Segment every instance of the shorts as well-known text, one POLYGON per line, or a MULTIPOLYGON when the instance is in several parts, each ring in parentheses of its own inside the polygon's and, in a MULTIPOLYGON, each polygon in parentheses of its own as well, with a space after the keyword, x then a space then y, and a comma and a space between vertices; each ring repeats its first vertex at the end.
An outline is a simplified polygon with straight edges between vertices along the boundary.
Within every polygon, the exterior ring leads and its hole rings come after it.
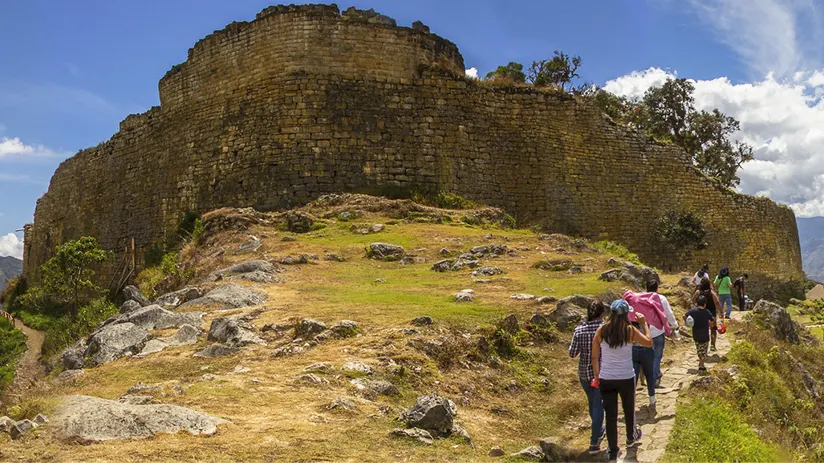
POLYGON ((695 341, 695 344, 697 353, 699 360, 705 360, 707 357, 709 342, 703 342, 695 341))

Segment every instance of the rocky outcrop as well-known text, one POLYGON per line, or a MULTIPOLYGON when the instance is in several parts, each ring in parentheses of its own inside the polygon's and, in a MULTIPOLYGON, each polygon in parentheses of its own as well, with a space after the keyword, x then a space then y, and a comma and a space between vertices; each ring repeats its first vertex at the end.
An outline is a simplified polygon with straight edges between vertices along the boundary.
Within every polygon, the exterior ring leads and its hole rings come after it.
POLYGON ((180 306, 180 309, 192 307, 207 306, 217 306, 223 309, 236 308, 240 308, 257 305, 264 303, 269 298, 262 292, 255 290, 233 283, 229 283, 220 286, 210 291, 204 296, 185 303, 180 306))
POLYGON ((91 335, 88 339, 88 346, 85 351, 85 357, 89 358, 83 363, 93 366, 110 362, 125 356, 130 356, 140 352, 149 338, 149 331, 129 322, 109 325, 91 335))
POLYGON ((122 291, 125 300, 127 301, 132 300, 138 303, 142 306, 146 306, 150 304, 150 302, 142 293, 139 288, 133 285, 127 285, 122 291))
POLYGON ((799 344, 802 340, 802 334, 806 334, 804 328, 792 319, 786 309, 772 302, 763 299, 756 303, 753 312, 756 317, 764 322, 772 332, 776 339, 788 342, 792 344, 799 344))
POLYGON ((228 422, 220 418, 190 409, 173 405, 135 405, 88 396, 76 395, 66 397, 60 405, 54 418, 55 433, 58 437, 73 442, 88 443, 112 440, 141 439, 164 433, 174 433, 185 431, 195 435, 211 436, 217 432, 217 425, 228 422))
POLYGON ((195 287, 188 287, 169 293, 163 295, 155 299, 154 304, 160 305, 161 307, 168 308, 175 308, 184 303, 204 296, 205 292, 201 288, 195 287))
POLYGON ((457 413, 457 407, 451 400, 443 398, 435 394, 429 394, 418 397, 415 404, 401 414, 401 418, 409 427, 423 429, 435 436, 448 436, 454 431, 454 419, 457 413))
POLYGON ((403 247, 385 243, 372 243, 367 250, 367 256, 372 259, 388 261, 397 261, 402 259, 405 255, 405 251, 403 247))
POLYGON ((208 340, 219 342, 232 346, 239 347, 249 344, 258 344, 265 345, 265 341, 255 334, 251 325, 247 322, 241 319, 224 317, 213 318, 208 334, 208 340))

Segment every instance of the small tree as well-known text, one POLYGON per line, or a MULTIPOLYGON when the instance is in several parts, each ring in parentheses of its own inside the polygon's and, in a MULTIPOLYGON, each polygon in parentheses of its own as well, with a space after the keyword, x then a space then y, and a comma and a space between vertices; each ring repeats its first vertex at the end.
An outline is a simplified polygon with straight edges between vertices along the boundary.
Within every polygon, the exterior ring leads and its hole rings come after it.
POLYGON ((528 81, 537 87, 543 87, 550 86, 555 87, 563 91, 567 91, 567 84, 572 88, 572 83, 575 78, 580 77, 577 71, 581 64, 581 57, 568 55, 561 51, 555 50, 552 58, 548 60, 533 61, 528 71, 527 76, 528 81))
POLYGON ((68 305, 72 317, 76 318, 79 308, 81 304, 101 295, 104 291, 93 283, 93 279, 96 273, 94 267, 104 262, 107 258, 107 253, 100 248, 95 238, 91 237, 83 237, 77 240, 70 241, 58 247, 56 254, 41 267, 42 277, 39 285, 41 294, 56 303, 68 305))
POLYGON ((515 62, 511 62, 504 66, 498 66, 495 70, 490 72, 486 75, 486 79, 491 81, 500 80, 508 80, 517 83, 524 83, 526 78, 526 77, 523 71, 523 64, 515 62))
POLYGON ((657 225, 658 231, 664 243, 673 250, 678 251, 688 251, 702 249, 706 247, 705 239, 707 232, 702 220, 698 215, 691 211, 684 211, 670 210, 657 219, 657 225))

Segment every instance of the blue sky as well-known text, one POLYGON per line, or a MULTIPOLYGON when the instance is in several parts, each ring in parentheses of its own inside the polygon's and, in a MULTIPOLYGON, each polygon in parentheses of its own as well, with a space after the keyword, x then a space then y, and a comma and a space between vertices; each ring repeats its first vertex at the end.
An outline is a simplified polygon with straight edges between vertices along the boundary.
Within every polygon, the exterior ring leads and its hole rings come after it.
MULTIPOLYGON (((824 122, 824 109, 817 108, 819 86, 824 86, 819 50, 812 44, 819 38, 818 11, 813 0, 580 0, 572 2, 536 0, 518 2, 473 0, 363 1, 338 3, 339 7, 374 8, 405 25, 421 19, 432 31, 457 43, 469 68, 475 68, 483 75, 499 64, 514 60, 525 63, 550 56, 555 48, 583 56, 582 78, 631 97, 675 74, 699 80, 699 106, 717 106, 743 120, 744 138, 758 147, 762 164, 742 179, 743 192, 763 194, 792 205, 800 215, 824 215, 824 168, 815 171, 800 188, 792 166, 800 162, 822 164, 816 139, 810 142, 813 123, 824 122), (799 106, 803 121, 788 120, 786 129, 776 128, 775 118, 783 120, 788 100, 799 106)), ((170 67, 185 60, 188 49, 203 36, 233 21, 250 20, 271 2, 252 0, 146 0, 139 2, 84 0, 73 2, 0 0, 0 199, 0 254, 19 254, 21 235, 7 235, 31 220, 36 200, 47 188, 49 179, 59 162, 81 149, 108 140, 128 114, 144 111, 158 103, 157 82, 170 67)))

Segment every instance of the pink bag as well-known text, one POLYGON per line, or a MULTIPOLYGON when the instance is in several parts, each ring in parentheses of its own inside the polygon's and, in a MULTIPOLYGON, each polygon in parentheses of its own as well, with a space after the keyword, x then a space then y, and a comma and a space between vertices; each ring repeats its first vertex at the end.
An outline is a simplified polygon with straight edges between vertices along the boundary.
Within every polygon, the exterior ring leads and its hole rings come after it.
POLYGON ((659 294, 649 292, 637 293, 627 290, 622 297, 634 310, 634 312, 630 312, 628 317, 630 322, 636 322, 635 312, 639 312, 643 314, 650 325, 663 330, 668 337, 671 333, 671 329, 667 321, 660 298, 659 294))

